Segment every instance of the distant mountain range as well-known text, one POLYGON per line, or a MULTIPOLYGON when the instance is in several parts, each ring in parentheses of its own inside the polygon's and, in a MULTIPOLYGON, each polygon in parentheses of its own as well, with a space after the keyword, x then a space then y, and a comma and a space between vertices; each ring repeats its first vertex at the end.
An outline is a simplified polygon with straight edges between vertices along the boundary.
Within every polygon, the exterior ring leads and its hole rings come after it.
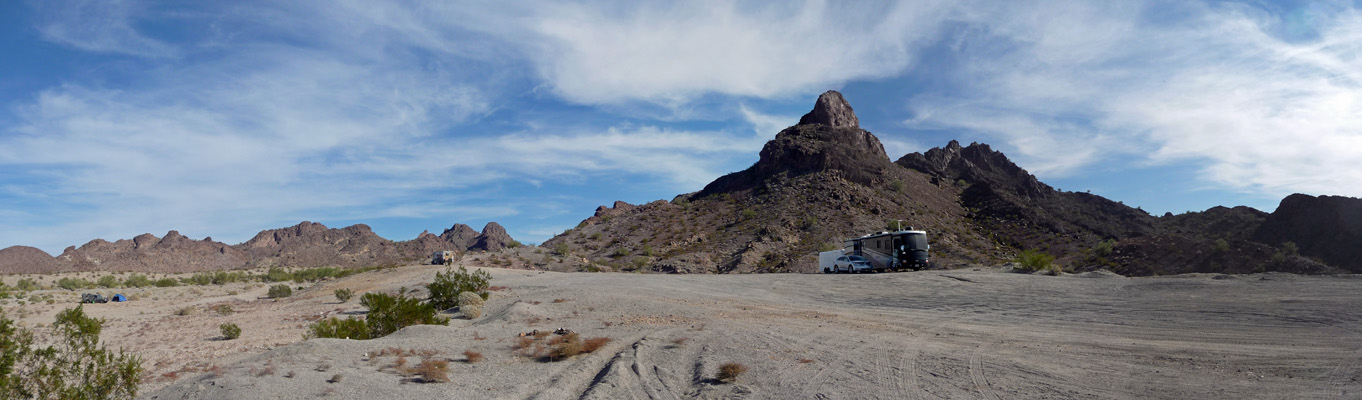
MULTIPOLYGON (((1246 207, 1215 207, 1202 212, 1157 216, 1096 195, 1055 190, 985 144, 955 142, 891 161, 877 137, 861 128, 852 108, 839 92, 829 91, 818 97, 812 110, 765 145, 755 165, 716 179, 700 191, 640 205, 618 202, 600 208, 574 228, 541 244, 560 260, 582 260, 579 269, 684 273, 812 272, 817 252, 841 248, 845 239, 879 231, 911 227, 928 231, 936 264, 946 268, 1007 262, 1024 249, 1056 255, 1058 263, 1072 271, 1104 269, 1131 276, 1197 272, 1242 273, 1273 271, 1316 274, 1362 272, 1362 199, 1332 196, 1290 195, 1272 214, 1246 207)), ((413 240, 396 242, 378 237, 365 224, 335 229, 305 221, 297 226, 263 231, 245 243, 230 246, 207 238, 195 241, 172 231, 161 239, 149 234, 112 242, 97 239, 53 257, 35 248, 18 246, 0 250, 0 273, 102 270, 119 271, 186 272, 268 266, 354 266, 424 262, 432 252, 442 250, 500 250, 515 243, 500 225, 491 222, 480 232, 459 223, 437 236, 426 231, 413 240)))
POLYGON ((275 266, 298 267, 340 266, 362 266, 426 262, 434 251, 500 250, 516 243, 500 225, 494 222, 487 224, 480 233, 463 224, 456 224, 437 236, 426 231, 410 241, 392 241, 378 236, 366 225, 360 224, 338 229, 331 229, 319 223, 306 221, 294 226, 263 231, 244 243, 231 246, 208 238, 194 241, 172 230, 160 238, 148 233, 133 238, 111 242, 95 239, 79 247, 71 246, 55 257, 33 247, 15 246, 0 250, 0 273, 38 273, 79 271, 192 272, 275 266))

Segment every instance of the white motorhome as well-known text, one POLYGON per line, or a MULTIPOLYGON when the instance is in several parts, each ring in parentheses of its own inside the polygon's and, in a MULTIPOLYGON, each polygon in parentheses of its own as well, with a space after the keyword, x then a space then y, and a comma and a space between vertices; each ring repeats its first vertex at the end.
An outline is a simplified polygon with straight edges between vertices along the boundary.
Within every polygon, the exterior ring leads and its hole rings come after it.
POLYGON ((892 232, 881 232, 847 240, 845 244, 847 249, 846 254, 861 256, 869 260, 875 270, 891 270, 908 269, 919 270, 930 265, 929 252, 930 246, 927 241, 926 231, 909 229, 892 232))

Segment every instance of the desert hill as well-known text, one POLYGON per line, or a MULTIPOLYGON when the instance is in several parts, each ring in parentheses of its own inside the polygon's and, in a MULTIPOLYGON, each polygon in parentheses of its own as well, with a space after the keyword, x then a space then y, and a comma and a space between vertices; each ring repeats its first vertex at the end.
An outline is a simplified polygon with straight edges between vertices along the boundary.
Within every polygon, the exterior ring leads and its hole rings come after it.
POLYGON ((79 247, 71 246, 55 258, 33 247, 15 246, 0 250, 0 273, 45 273, 95 270, 170 273, 211 271, 274 266, 286 267, 359 266, 410 264, 427 260, 432 252, 448 250, 462 251, 489 250, 495 251, 517 244, 498 223, 490 222, 480 234, 464 224, 456 224, 439 237, 426 231, 409 241, 393 241, 378 236, 367 225, 359 224, 337 229, 329 228, 319 223, 305 221, 295 226, 262 231, 243 244, 229 245, 208 238, 192 240, 173 230, 160 238, 148 233, 132 238, 109 242, 102 239, 95 239, 79 247))
POLYGON ((877 231, 909 226, 929 230, 938 267, 1007 261, 1024 249, 1035 249, 1058 257, 1059 264, 1076 271, 1107 269, 1130 275, 1200 272, 1261 272, 1334 273, 1342 270, 1361 271, 1362 240, 1362 199, 1292 195, 1272 215, 1246 207, 1210 209, 1204 212, 1158 217, 1097 195, 1055 190, 985 144, 962 146, 955 141, 922 153, 910 153, 891 163, 877 137, 859 127, 854 111, 841 94, 830 90, 816 100, 814 109, 766 144, 753 167, 718 178, 701 191, 637 206, 622 202, 600 207, 577 227, 543 243, 557 254, 585 259, 589 269, 672 272, 811 272, 816 251, 840 248, 844 239, 877 231), (1291 240, 1313 243, 1297 252, 1283 247, 1291 240))

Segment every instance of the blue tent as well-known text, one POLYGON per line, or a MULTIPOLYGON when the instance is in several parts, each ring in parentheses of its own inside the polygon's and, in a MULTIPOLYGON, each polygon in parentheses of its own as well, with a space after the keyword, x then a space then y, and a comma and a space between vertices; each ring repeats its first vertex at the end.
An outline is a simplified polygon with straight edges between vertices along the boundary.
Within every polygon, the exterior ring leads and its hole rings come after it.
POLYGON ((127 301, 126 297, 124 295, 120 294, 115 294, 110 300, 114 302, 120 302, 127 301))

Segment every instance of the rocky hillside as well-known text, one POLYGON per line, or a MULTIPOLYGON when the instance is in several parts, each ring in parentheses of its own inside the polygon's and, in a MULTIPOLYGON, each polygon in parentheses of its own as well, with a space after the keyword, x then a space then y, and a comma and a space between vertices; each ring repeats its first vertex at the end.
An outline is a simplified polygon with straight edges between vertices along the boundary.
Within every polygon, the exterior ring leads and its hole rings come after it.
POLYGON ((456 224, 441 236, 424 232, 415 239, 407 241, 392 241, 378 236, 366 225, 360 224, 334 230, 318 223, 305 221, 295 226, 262 231, 246 242, 236 245, 227 245, 208 238, 194 241, 172 230, 161 239, 149 233, 113 242, 95 239, 79 247, 69 247, 59 256, 53 257, 35 248, 16 246, 0 250, 0 273, 32 273, 78 271, 192 272, 274 266, 288 267, 361 266, 425 262, 433 251, 500 250, 516 243, 499 224, 489 222, 480 234, 463 224, 456 224))
POLYGON ((1362 273, 1362 199, 1337 196, 1312 196, 1301 194, 1294 194, 1283 199, 1276 210, 1265 218, 1252 236, 1252 240, 1272 246, 1293 247, 1296 251, 1286 250, 1317 259, 1353 273, 1362 273))

